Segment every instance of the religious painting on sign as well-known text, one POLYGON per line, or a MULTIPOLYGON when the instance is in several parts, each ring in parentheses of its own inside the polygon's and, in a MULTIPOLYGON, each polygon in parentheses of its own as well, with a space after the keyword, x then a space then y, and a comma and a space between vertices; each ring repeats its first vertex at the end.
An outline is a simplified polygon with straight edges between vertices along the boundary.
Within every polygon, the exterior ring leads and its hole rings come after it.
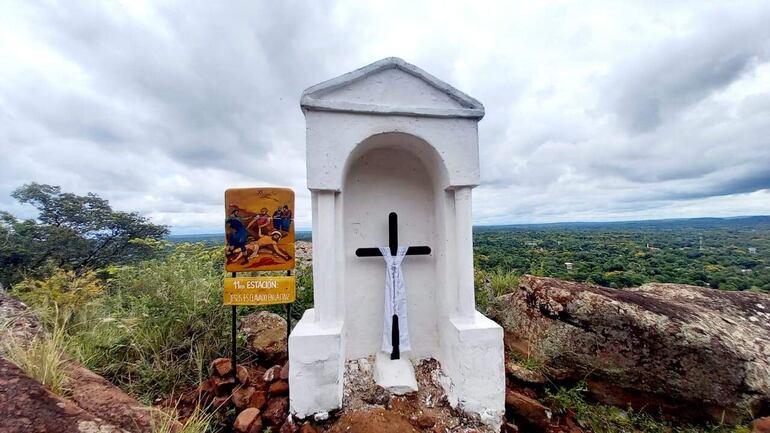
POLYGON ((225 190, 226 219, 225 223, 226 245, 226 271, 231 272, 286 270, 295 269, 294 191, 284 188, 238 188, 225 190))

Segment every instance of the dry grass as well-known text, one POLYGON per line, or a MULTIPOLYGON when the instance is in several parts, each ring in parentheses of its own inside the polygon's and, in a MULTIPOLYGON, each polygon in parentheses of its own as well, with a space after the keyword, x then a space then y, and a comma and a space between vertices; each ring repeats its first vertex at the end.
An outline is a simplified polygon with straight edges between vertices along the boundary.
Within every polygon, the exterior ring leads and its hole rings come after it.
POLYGON ((209 431, 213 423, 213 413, 207 413, 198 406, 194 411, 180 427, 176 421, 174 416, 164 416, 163 421, 158 424, 153 426, 153 433, 205 433, 209 431))
POLYGON ((39 334, 27 342, 9 332, 3 332, 4 336, 2 342, 2 352, 7 359, 25 371, 27 375, 41 383, 52 392, 61 395, 67 395, 67 377, 63 370, 67 360, 65 349, 64 329, 56 326, 49 334, 39 334))

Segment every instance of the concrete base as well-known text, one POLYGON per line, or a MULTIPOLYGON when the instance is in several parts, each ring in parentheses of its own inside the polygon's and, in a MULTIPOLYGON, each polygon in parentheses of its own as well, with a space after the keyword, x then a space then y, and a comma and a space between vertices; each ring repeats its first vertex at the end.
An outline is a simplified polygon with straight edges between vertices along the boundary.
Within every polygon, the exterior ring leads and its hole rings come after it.
POLYGON ((390 355, 379 351, 376 356, 374 372, 374 379, 376 383, 390 392, 397 395, 402 395, 417 391, 418 389, 414 368, 410 360, 404 357, 396 360, 391 360, 390 355))
POLYGON ((334 410, 342 407, 343 387, 344 357, 345 350, 342 336, 343 326, 342 322, 330 327, 322 327, 320 323, 315 321, 315 309, 308 309, 293 330, 289 338, 289 358, 290 412, 298 418, 305 418, 316 413, 334 410))
POLYGON ((499 325, 476 311, 473 320, 450 319, 441 330, 443 347, 440 362, 449 380, 444 385, 450 404, 464 411, 479 415, 483 422, 497 429, 501 425, 505 409, 505 383, 503 331, 499 325))
MULTIPOLYGON (((441 352, 437 357, 446 376, 441 380, 451 405, 469 413, 478 415, 482 422, 496 429, 500 427, 504 415, 505 387, 503 332, 500 326, 476 311, 473 320, 448 319, 440 328, 441 352)), ((315 310, 309 309, 291 333, 289 340, 290 366, 289 382, 291 387, 290 404, 291 413, 300 419, 319 413, 331 411, 342 407, 345 358, 345 352, 342 322, 328 328, 315 321, 315 310)), ((375 364, 375 379, 377 383, 396 395, 416 391, 417 387, 413 364, 405 357, 399 360, 390 360, 389 355, 379 352, 375 364)))

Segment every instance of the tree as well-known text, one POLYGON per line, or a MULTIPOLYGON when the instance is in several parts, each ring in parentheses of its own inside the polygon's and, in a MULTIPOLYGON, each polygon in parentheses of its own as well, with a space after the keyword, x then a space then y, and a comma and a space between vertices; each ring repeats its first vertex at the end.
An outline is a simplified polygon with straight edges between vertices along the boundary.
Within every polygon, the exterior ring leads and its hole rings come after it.
POLYGON ((11 195, 20 202, 34 206, 39 213, 35 219, 20 221, 5 211, 0 214, 0 284, 13 284, 24 274, 39 275, 52 266, 79 273, 108 265, 132 262, 150 257, 154 252, 153 248, 139 241, 143 239, 162 240, 168 233, 167 227, 151 223, 148 219, 134 212, 113 211, 108 201, 92 193, 82 196, 62 192, 59 186, 31 183, 16 189, 11 195))
POLYGON ((25 235, 25 228, 30 224, 24 224, 20 222, 8 212, 0 211, 0 285, 4 286, 19 280, 25 267, 32 261, 33 254, 25 235))

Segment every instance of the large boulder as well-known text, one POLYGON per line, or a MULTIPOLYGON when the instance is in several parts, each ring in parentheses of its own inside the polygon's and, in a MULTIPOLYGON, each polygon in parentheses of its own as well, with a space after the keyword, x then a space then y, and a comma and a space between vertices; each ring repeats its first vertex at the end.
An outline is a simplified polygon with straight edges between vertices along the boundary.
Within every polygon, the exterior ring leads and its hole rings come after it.
MULTIPOLYGON (((39 318, 23 303, 17 299, 0 290, 0 325, 4 325, 0 329, 3 338, 14 338, 19 341, 29 341, 43 331, 39 318)), ((0 345, 0 355, 4 346, 0 345)))
MULTIPOLYGON (((102 377, 94 373, 65 354, 62 369, 67 379, 67 392, 66 406, 75 406, 87 415, 77 414, 77 418, 99 417, 97 424, 87 421, 87 425, 97 425, 101 423, 136 433, 149 433, 156 430, 155 426, 166 425, 175 428, 182 427, 177 421, 169 419, 169 415, 161 411, 144 405, 102 377)), ((7 323, 6 328, 0 330, 0 343, 3 338, 14 338, 22 345, 28 344, 34 338, 45 338, 46 333, 37 316, 23 303, 7 294, 0 292, 0 324, 7 323)), ((48 405, 52 401, 61 406, 61 397, 34 391, 34 395, 40 395, 40 399, 23 404, 23 409, 31 412, 42 410, 41 414, 49 413, 48 405)), ((3 359, 0 371, 0 383, 11 380, 16 381, 22 380, 26 382, 33 379, 27 377, 20 379, 16 368, 8 366, 9 361, 3 359)), ((35 382, 34 388, 43 387, 35 382)), ((2 351, 2 344, 0 344, 0 355, 2 351)), ((6 431, 0 428, 0 433, 6 431)))
POLYGON ((146 406, 105 379, 77 363, 69 362, 63 366, 65 374, 68 378, 68 399, 84 410, 96 415, 108 422, 124 429, 138 433, 151 433, 156 431, 157 426, 166 425, 177 429, 182 426, 175 420, 169 420, 170 415, 160 410, 146 406))
POLYGON ((755 293, 721 291, 680 284, 649 284, 639 287, 620 290, 541 277, 523 276, 516 290, 497 299, 492 316, 504 327, 506 347, 512 353, 535 362, 539 370, 553 381, 575 381, 586 379, 591 396, 604 403, 669 414, 684 420, 736 422, 747 414, 766 415, 770 409, 770 296, 755 293))
POLYGON ((240 322, 240 330, 245 334, 249 349, 258 355, 258 361, 262 364, 267 366, 278 364, 282 364, 286 361, 288 356, 287 335, 287 323, 285 319, 276 314, 265 311, 262 311, 245 316, 240 322))
POLYGON ((22 370, 0 356, 0 415, 0 432, 79 433, 89 432, 98 433, 135 433, 120 428, 82 409, 72 402, 50 392, 39 383, 25 374, 22 370))

